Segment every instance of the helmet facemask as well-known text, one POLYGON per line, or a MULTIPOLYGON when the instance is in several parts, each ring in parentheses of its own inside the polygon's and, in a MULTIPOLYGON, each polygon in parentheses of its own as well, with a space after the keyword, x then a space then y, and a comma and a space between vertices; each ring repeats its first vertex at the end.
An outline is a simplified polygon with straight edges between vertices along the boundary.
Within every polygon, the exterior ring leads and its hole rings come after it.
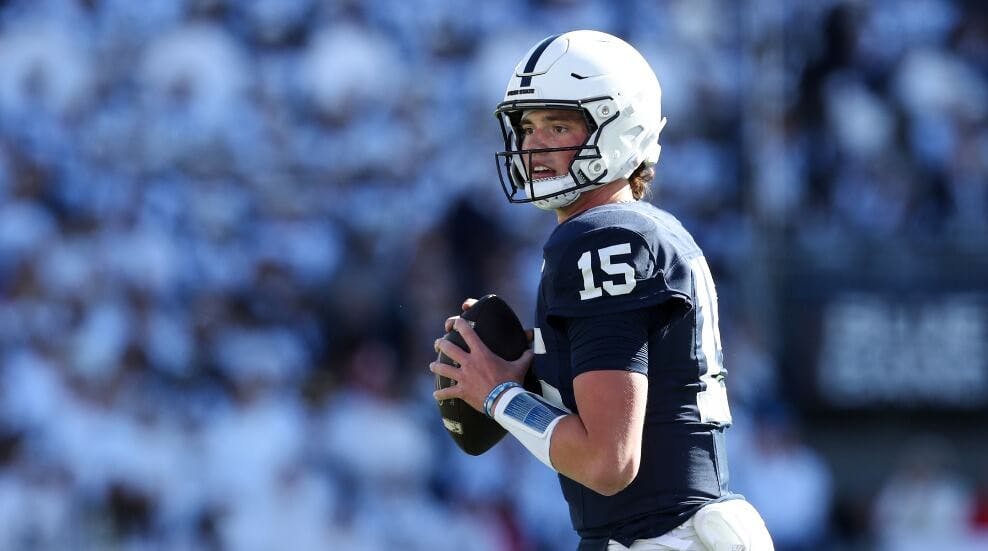
POLYGON ((532 203, 545 211, 564 207, 574 202, 581 192, 607 183, 608 172, 600 151, 596 144, 600 127, 578 102, 546 102, 512 101, 500 104, 495 113, 500 123, 505 149, 495 154, 501 185, 509 201, 513 203, 532 203), (585 144, 563 147, 528 149, 522 149, 522 133, 520 122, 523 112, 537 109, 560 109, 575 110, 581 113, 588 132, 585 144), (543 178, 534 178, 527 167, 533 167, 533 155, 553 152, 576 151, 565 174, 543 178))

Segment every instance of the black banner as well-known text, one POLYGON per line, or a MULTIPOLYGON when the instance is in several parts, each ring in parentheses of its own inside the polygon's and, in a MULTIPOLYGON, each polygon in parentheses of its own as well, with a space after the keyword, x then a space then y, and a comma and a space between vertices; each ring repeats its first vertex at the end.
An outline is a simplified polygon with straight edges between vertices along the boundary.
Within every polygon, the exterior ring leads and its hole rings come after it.
POLYGON ((780 307, 784 385, 804 410, 878 411, 901 410, 948 411, 975 411, 988 414, 988 274, 972 271, 975 266, 960 259, 937 259, 941 271, 917 270, 875 262, 868 266, 859 261, 825 269, 807 264, 789 264, 790 270, 785 276, 780 307))

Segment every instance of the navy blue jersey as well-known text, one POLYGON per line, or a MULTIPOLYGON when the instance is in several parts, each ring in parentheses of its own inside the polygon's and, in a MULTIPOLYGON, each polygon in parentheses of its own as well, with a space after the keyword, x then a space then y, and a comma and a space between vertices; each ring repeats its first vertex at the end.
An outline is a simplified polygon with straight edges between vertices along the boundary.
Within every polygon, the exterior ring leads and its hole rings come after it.
POLYGON ((544 247, 544 262, 537 306, 534 371, 541 381, 545 397, 577 414, 572 380, 585 370, 622 369, 645 373, 649 380, 640 469, 635 481, 617 495, 605 497, 561 475, 561 487, 568 502, 574 527, 583 538, 611 538, 628 545, 635 539, 655 537, 681 524, 704 503, 729 496, 722 430, 730 424, 717 319, 716 294, 707 264, 694 240, 673 216, 646 202, 600 205, 559 224, 544 247))

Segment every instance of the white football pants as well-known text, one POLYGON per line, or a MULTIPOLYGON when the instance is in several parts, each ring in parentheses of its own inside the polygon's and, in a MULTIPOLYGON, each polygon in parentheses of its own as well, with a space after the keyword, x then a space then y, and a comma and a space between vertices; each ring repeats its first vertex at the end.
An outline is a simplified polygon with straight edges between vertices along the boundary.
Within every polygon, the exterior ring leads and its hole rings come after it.
POLYGON ((770 536, 760 515, 751 504, 741 498, 709 504, 702 508, 683 524, 659 537, 637 540, 628 548, 613 540, 609 542, 608 551, 775 551, 770 536))

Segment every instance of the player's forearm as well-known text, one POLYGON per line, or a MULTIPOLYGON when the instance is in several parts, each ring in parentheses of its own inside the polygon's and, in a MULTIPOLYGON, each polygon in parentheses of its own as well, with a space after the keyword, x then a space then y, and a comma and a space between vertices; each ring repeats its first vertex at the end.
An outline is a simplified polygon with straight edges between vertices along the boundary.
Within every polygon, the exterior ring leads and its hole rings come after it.
POLYGON ((563 475, 603 495, 613 495, 628 486, 636 478, 640 462, 640 454, 634 451, 641 448, 630 442, 615 441, 612 435, 601 435, 597 438, 590 434, 579 416, 575 415, 567 415, 559 423, 553 433, 550 445, 550 457, 554 468, 563 475))
MULTIPOLYGON (((542 462, 569 478, 603 495, 613 495, 628 486, 636 477, 640 461, 641 439, 641 414, 634 405, 638 402, 630 392, 624 398, 593 403, 586 401, 586 414, 597 412, 590 423, 581 416, 569 413, 549 403, 543 397, 526 391, 516 384, 497 398, 494 408, 494 418, 542 462), (602 415, 600 410, 608 405, 614 410, 602 415)), ((617 388, 601 394, 615 394, 617 388)))

